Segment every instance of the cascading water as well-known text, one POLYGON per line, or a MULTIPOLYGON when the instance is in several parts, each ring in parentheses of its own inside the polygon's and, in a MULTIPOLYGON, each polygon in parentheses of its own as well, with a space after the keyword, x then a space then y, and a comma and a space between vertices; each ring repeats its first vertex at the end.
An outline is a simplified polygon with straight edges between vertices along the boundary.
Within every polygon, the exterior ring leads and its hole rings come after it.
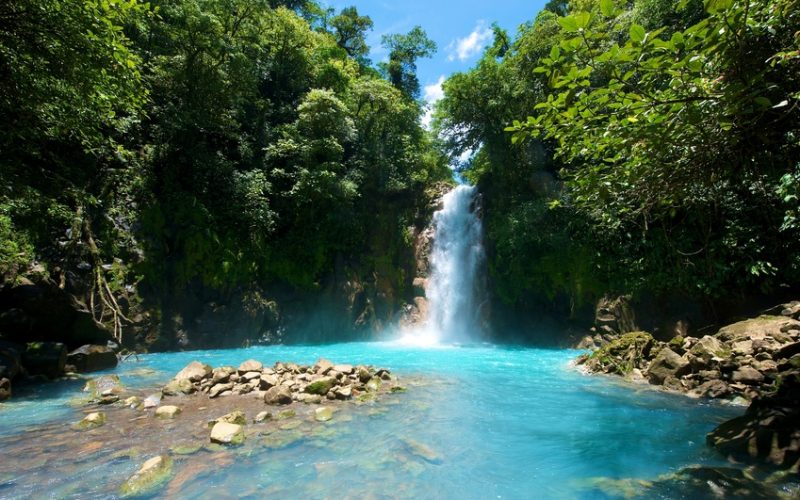
POLYGON ((429 342, 460 342, 480 340, 480 327, 481 291, 477 285, 484 257, 481 220, 475 212, 475 186, 459 185, 444 196, 442 209, 436 212, 433 220, 435 231, 433 247, 430 259, 431 271, 426 290, 429 306, 429 314, 424 332, 429 342))

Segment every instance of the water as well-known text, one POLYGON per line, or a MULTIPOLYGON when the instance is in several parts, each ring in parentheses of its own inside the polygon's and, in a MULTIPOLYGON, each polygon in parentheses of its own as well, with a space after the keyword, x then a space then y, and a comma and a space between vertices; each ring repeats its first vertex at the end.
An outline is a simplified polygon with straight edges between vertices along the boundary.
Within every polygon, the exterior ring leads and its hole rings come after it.
POLYGON ((435 343, 440 341, 455 342, 473 341, 480 338, 480 303, 477 279, 484 257, 482 242, 482 224, 474 209, 476 187, 460 185, 444 196, 442 209, 434 214, 435 235, 431 259, 431 273, 426 291, 429 302, 429 316, 425 331, 427 338, 435 343))
MULTIPOLYGON (((424 498, 609 498, 614 496, 596 487, 598 478, 653 478, 691 464, 722 465, 722 460, 704 445, 705 433, 743 410, 625 386, 611 378, 583 376, 568 365, 577 351, 491 346, 412 348, 386 343, 360 343, 319 346, 273 346, 233 350, 144 355, 138 361, 123 363, 116 371, 128 387, 150 390, 165 382, 195 358, 215 366, 256 358, 269 365, 279 360, 312 363, 321 356, 340 363, 367 363, 390 368, 409 389, 407 393, 394 394, 339 414, 328 424, 318 424, 300 414, 300 427, 270 435, 279 440, 283 434, 294 436, 284 447, 267 447, 254 435, 244 446, 227 451, 209 450, 184 457, 175 455, 175 475, 156 495, 185 498, 286 496, 290 498, 363 497, 424 498), (433 453, 414 453, 416 443, 433 453)), ((140 413, 127 409, 118 410, 130 426, 141 423, 145 432, 120 428, 113 439, 98 442, 99 437, 71 430, 69 424, 81 418, 81 409, 68 406, 81 384, 57 383, 39 387, 0 407, 0 498, 107 498, 115 496, 120 484, 153 454, 167 452, 179 434, 180 415, 175 423, 163 424, 154 420, 133 421, 140 413), (133 446, 138 452, 123 453, 133 446)), ((194 434, 207 437, 208 430, 200 426, 194 434)))

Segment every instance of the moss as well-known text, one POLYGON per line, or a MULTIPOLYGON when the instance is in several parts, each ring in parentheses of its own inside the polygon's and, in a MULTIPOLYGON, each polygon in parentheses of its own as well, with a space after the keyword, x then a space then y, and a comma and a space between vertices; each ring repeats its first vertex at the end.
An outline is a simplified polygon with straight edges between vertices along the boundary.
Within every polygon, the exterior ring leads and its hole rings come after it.
POLYGON ((636 366, 639 360, 648 357, 653 346, 654 342, 652 335, 646 332, 639 331, 624 334, 617 339, 597 350, 592 354, 586 364, 591 371, 601 371, 607 373, 614 373, 625 375, 631 372, 636 366))

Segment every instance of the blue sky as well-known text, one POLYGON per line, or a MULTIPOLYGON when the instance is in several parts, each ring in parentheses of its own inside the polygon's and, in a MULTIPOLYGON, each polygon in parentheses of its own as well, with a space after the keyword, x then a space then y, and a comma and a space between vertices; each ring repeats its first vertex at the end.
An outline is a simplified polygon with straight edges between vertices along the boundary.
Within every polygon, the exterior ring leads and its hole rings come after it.
POLYGON ((322 1, 337 10, 349 6, 355 6, 361 15, 371 16, 375 26, 368 36, 368 43, 372 49, 371 58, 376 63, 386 58, 387 54, 380 44, 382 34, 406 33, 416 25, 420 25, 437 44, 439 50, 433 58, 418 61, 418 76, 423 89, 423 95, 430 103, 441 96, 440 84, 442 80, 452 73, 469 69, 479 58, 485 46, 492 43, 491 24, 496 22, 514 36, 519 25, 534 18, 544 5, 546 0, 341 0, 322 1))

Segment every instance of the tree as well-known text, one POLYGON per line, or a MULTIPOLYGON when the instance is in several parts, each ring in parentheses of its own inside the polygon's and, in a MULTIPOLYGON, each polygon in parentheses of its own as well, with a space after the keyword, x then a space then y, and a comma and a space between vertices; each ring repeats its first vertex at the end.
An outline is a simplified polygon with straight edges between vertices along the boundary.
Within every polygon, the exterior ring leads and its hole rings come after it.
POLYGON ((437 50, 437 44, 428 38, 424 30, 420 26, 416 26, 406 34, 383 35, 382 44, 389 52, 389 61, 382 66, 390 82, 407 96, 412 99, 418 99, 420 92, 420 85, 416 73, 416 60, 425 57, 431 57, 437 50))
POLYGON ((367 57, 369 53, 369 48, 366 43, 365 34, 372 29, 373 23, 370 17, 366 16, 360 16, 356 7, 345 7, 339 14, 330 20, 330 25, 334 30, 334 35, 339 46, 347 52, 349 56, 358 61, 363 66, 369 66, 370 63, 367 57))

